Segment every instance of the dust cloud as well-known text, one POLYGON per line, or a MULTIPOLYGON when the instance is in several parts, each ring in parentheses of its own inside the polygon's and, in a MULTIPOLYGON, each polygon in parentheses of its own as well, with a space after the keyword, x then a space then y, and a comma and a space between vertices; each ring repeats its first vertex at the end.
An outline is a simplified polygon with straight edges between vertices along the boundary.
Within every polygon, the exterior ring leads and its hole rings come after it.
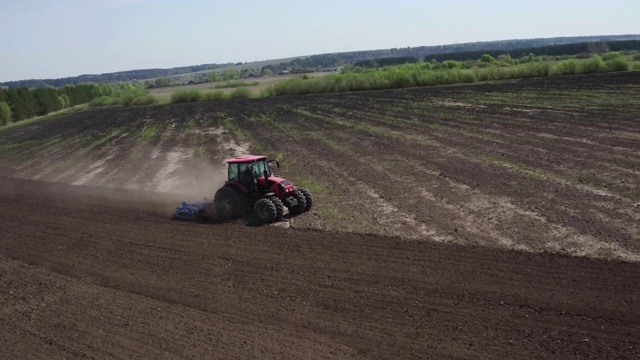
POLYGON ((222 186, 227 179, 227 175, 226 164, 221 163, 217 164, 201 161, 191 161, 183 166, 176 165, 174 171, 168 172, 162 172, 157 174, 150 181, 152 189, 156 192, 170 194, 173 196, 183 196, 185 201, 202 201, 203 197, 207 197, 212 199, 216 191, 222 186))

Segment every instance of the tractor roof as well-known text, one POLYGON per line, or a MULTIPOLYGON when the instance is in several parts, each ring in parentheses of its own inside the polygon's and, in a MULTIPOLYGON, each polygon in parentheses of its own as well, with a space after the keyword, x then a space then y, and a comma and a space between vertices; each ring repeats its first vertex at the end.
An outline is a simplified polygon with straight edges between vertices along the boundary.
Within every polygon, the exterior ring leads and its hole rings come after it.
POLYGON ((248 155, 246 156, 242 156, 231 159, 226 160, 226 162, 230 164, 233 163, 246 163, 253 162, 259 160, 266 159, 267 157, 263 155, 258 156, 252 155, 248 155))

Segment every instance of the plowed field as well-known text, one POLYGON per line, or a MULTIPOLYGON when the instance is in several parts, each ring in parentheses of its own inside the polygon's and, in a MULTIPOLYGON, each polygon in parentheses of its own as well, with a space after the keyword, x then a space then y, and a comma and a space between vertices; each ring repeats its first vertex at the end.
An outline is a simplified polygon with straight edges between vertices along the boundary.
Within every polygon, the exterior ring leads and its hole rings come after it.
POLYGON ((636 358, 640 355, 640 143, 640 72, 488 84, 136 108, 96 109, 0 130, 0 358, 442 358, 585 358, 589 357, 636 358), (270 154, 283 160, 282 175, 312 190, 317 203, 312 211, 289 220, 290 228, 249 226, 242 221, 222 224, 196 224, 170 221, 170 213, 179 200, 212 195, 225 177, 223 159, 246 152, 270 154))

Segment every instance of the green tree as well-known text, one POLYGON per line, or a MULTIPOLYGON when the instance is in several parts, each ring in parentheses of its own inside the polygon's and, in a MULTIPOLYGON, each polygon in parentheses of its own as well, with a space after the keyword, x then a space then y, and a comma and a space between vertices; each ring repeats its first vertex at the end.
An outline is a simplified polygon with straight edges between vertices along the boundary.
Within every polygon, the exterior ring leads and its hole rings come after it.
POLYGON ((499 56, 498 55, 497 61, 501 63, 511 65, 513 64, 513 60, 510 54, 503 54, 499 56))
POLYGON ((68 108, 72 106, 72 105, 69 98, 66 94, 62 94, 58 97, 60 97, 64 103, 63 108, 68 108))
POLYGON ((94 84, 80 84, 75 86, 71 85, 65 86, 59 93, 60 95, 65 94, 69 97, 72 105, 77 105, 87 103, 94 99, 95 93, 94 88, 100 85, 94 84))
POLYGON ((212 82, 220 81, 221 79, 221 78, 217 71, 211 71, 207 76, 207 81, 212 82))
POLYGON ((495 63, 496 59, 492 56, 488 54, 483 54, 479 59, 480 62, 487 63, 495 63))
POLYGON ((36 115, 38 108, 38 104, 35 99, 32 92, 30 92, 28 88, 18 88, 16 89, 10 89, 8 93, 7 103, 10 104, 13 119, 17 121, 33 117, 36 115))
POLYGON ((534 58, 534 54, 532 53, 530 53, 526 56, 521 57, 519 61, 521 64, 533 62, 534 58))
POLYGON ((442 63, 443 67, 443 68, 450 69, 458 69, 461 67, 460 63, 457 62, 452 60, 447 60, 442 63))
POLYGON ((222 79, 226 81, 237 79, 241 78, 240 77, 240 73, 237 70, 233 69, 224 69, 222 75, 222 79))
POLYGON ((32 90, 34 98, 37 103, 37 108, 36 115, 45 115, 51 112, 63 109, 59 101, 59 97, 58 93, 55 89, 51 88, 40 88, 38 89, 32 90))
POLYGON ((602 55, 602 60, 606 62, 612 60, 617 59, 621 57, 621 54, 618 52, 608 52, 602 55))
POLYGON ((269 76, 273 74, 273 71, 271 69, 267 68, 263 68, 262 71, 262 75, 265 76, 269 76))
POLYGON ((167 78, 159 78, 155 80, 154 84, 156 88, 159 87, 165 87, 170 86, 170 80, 167 78))
POLYGON ((5 102, 0 102, 0 126, 3 126, 9 123, 11 119, 11 111, 9 105, 5 102))

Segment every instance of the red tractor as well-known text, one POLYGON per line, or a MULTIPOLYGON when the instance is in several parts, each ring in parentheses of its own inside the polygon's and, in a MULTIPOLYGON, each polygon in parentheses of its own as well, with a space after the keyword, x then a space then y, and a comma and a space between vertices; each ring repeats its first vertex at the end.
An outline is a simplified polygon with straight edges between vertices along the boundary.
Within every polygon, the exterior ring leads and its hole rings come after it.
MULTIPOLYGON (((313 204, 312 194, 304 188, 296 188, 293 183, 276 175, 272 171, 271 161, 265 156, 243 156, 227 160, 228 168, 228 179, 223 186, 216 192, 213 203, 217 218, 230 219, 246 216, 253 209, 259 221, 263 223, 271 223, 283 219, 285 206, 292 215, 299 214, 309 210, 313 204)), ((279 164, 276 160, 276 164, 279 169, 279 164)))

